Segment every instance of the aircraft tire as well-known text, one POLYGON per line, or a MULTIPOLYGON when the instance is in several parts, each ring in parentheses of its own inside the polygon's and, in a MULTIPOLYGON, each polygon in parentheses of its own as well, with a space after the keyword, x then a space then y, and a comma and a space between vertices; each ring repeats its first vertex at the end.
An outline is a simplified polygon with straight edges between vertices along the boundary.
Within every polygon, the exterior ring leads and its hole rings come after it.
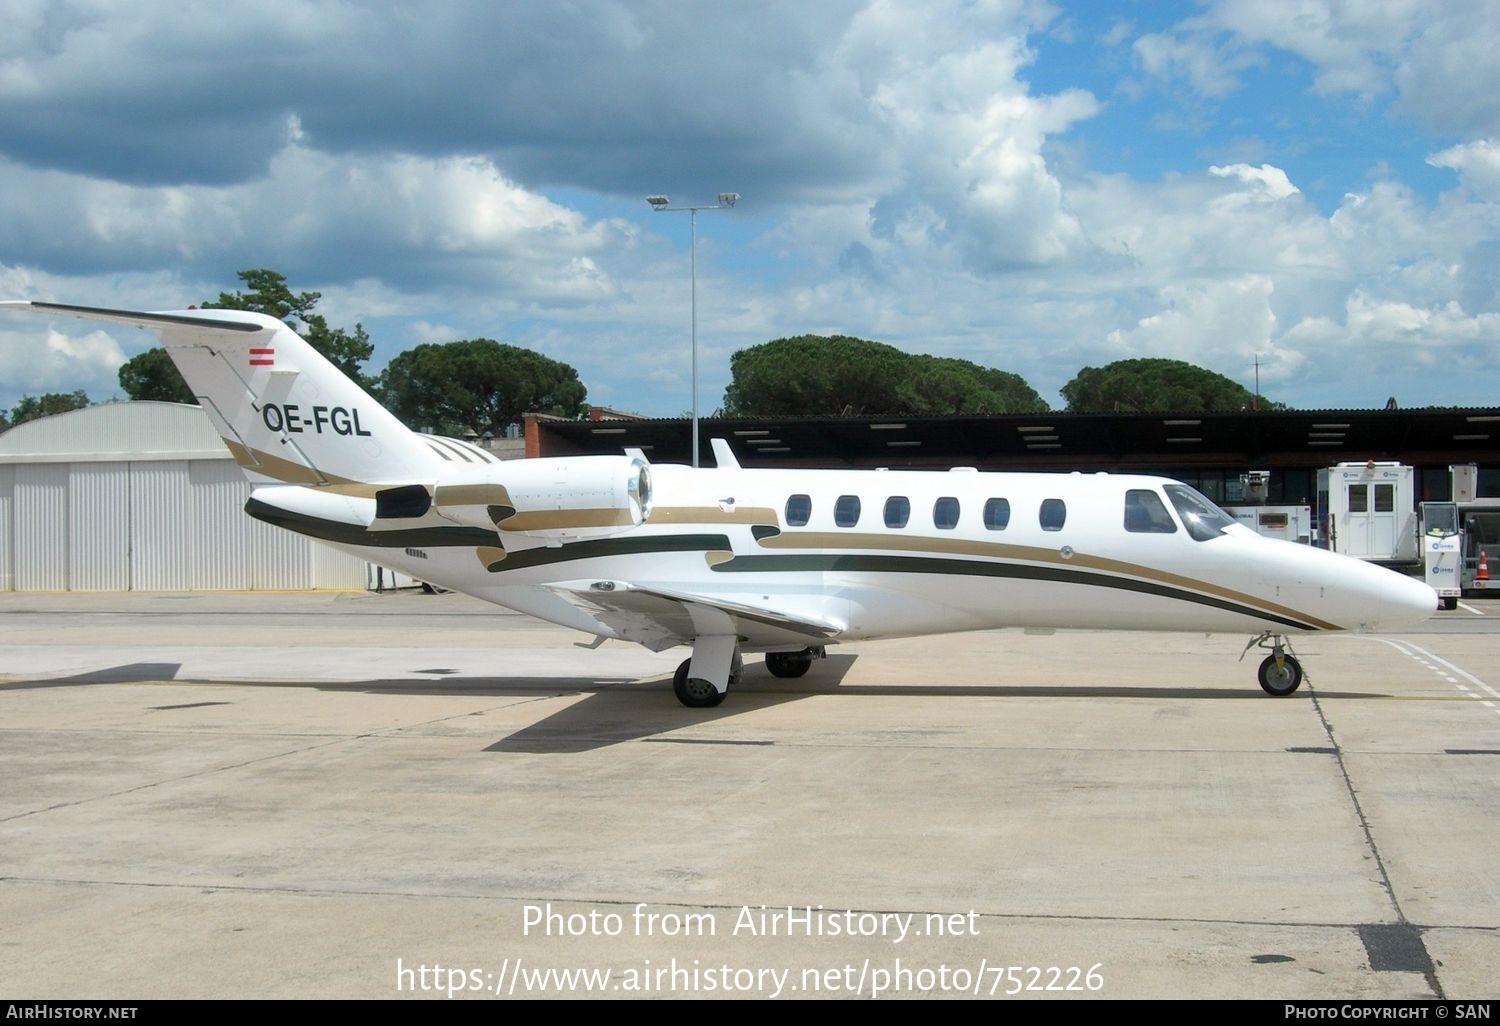
POLYGON ((800 652, 768 652, 765 658, 766 669, 774 676, 780 678, 798 678, 803 676, 809 671, 813 660, 808 654, 800 652))
POLYGON ((1299 688, 1303 678, 1303 671, 1298 661, 1292 656, 1283 656, 1281 669, 1277 668, 1275 655, 1265 657, 1260 665, 1258 673, 1259 683, 1266 693, 1278 697, 1292 694, 1299 688))
POLYGON ((674 674, 673 684, 674 693, 681 704, 690 708, 710 708, 718 706, 724 699, 725 693, 717 690, 711 682, 698 678, 689 678, 688 674, 691 663, 690 659, 682 662, 674 674))

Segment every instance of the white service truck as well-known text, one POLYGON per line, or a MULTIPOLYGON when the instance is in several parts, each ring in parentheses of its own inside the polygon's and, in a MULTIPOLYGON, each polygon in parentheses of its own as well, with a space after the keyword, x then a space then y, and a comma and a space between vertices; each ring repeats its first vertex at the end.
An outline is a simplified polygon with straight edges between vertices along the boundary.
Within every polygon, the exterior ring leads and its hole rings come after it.
POLYGON ((1471 464, 1451 466, 1452 501, 1415 503, 1415 469, 1401 464, 1370 461, 1363 463, 1344 463, 1318 472, 1318 513, 1322 544, 1336 551, 1420 575, 1437 591, 1445 608, 1453 609, 1464 594, 1500 588, 1500 499, 1478 497, 1478 466, 1471 464), (1491 561, 1497 562, 1493 577, 1488 567, 1491 561))
POLYGON ((1238 522, 1263 536, 1310 545, 1314 536, 1311 506, 1303 504, 1265 504, 1270 475, 1269 471, 1257 470, 1240 474, 1242 502, 1225 505, 1221 507, 1238 522))
POLYGON ((1394 567, 1415 568, 1421 561, 1417 543, 1418 528, 1414 491, 1414 467, 1394 462, 1371 461, 1342 463, 1317 472, 1318 515, 1324 547, 1346 555, 1394 567))
POLYGON ((1464 547, 1457 504, 1453 502, 1423 502, 1420 507, 1423 580, 1437 592, 1445 609, 1454 609, 1463 594, 1465 570, 1464 547))

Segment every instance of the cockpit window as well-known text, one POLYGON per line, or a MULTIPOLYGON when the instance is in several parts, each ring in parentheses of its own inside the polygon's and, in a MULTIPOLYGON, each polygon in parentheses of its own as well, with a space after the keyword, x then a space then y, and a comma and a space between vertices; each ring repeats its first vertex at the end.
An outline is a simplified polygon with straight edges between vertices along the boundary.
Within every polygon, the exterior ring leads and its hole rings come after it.
POLYGON ((1132 489, 1125 492, 1124 525, 1127 532, 1138 533, 1175 533, 1177 528, 1160 497, 1153 489, 1132 489))
POLYGON ((1207 541, 1224 533, 1224 529, 1234 523, 1232 518, 1195 489, 1181 484, 1173 483, 1164 486, 1164 490, 1177 512, 1190 536, 1196 541, 1207 541))

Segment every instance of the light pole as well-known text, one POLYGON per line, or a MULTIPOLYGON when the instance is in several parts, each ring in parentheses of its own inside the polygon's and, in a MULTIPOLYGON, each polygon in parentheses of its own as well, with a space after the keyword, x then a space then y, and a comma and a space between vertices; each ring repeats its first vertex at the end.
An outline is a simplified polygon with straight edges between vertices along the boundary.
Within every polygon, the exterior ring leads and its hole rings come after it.
POLYGON ((648 196, 647 201, 655 212, 690 212, 691 323, 691 396, 692 438, 691 442, 692 466, 696 469, 699 465, 698 366, 696 335, 696 213, 701 210, 715 210, 734 206, 739 198, 738 193, 720 192, 715 203, 684 206, 672 206, 669 197, 662 195, 648 196))

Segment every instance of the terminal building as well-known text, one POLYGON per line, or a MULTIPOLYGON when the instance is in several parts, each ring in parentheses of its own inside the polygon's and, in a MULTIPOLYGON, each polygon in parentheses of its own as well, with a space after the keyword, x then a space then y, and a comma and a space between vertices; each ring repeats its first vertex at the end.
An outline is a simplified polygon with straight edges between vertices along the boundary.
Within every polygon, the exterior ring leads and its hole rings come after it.
MULTIPOLYGON (((1477 464, 1480 495, 1500 496, 1500 408, 1458 409, 1295 411, 1177 414, 1034 414, 992 417, 828 417, 701 420, 699 435, 703 462, 711 463, 710 438, 726 438, 743 467, 946 469, 962 465, 986 471, 1097 472, 1101 471, 1161 474, 1192 485, 1217 502, 1315 503, 1318 471, 1345 462, 1396 462, 1416 468, 1417 502, 1453 499, 1451 466, 1477 464), (1243 492, 1242 477, 1250 472, 1266 472, 1264 495, 1252 497, 1243 492)), ((618 453, 624 448, 640 448, 653 463, 689 463, 691 458, 691 427, 687 419, 598 419, 571 421, 532 415, 525 424, 526 456, 618 453)))

